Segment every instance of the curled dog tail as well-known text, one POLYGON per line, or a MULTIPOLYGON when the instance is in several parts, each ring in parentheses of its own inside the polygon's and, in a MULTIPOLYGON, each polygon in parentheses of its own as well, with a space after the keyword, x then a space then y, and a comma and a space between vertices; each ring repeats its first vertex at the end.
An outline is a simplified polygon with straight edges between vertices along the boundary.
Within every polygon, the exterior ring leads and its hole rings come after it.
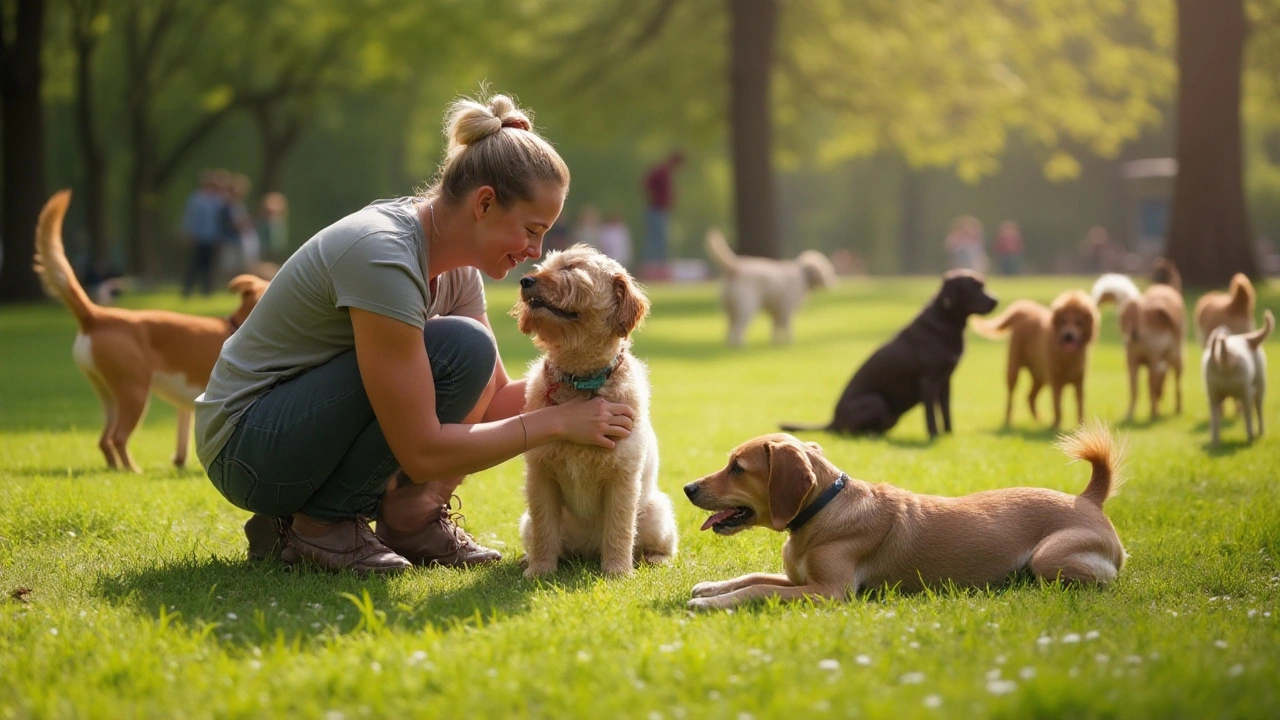
POLYGON ((1266 338, 1270 335, 1274 328, 1275 321, 1272 311, 1269 309, 1264 312, 1264 320, 1263 327, 1248 333, 1242 334, 1251 349, 1256 350, 1266 338))
POLYGON ((1230 335, 1229 330, 1224 326, 1220 326, 1212 331, 1207 341, 1210 362, 1213 366, 1221 369, 1230 367, 1232 357, 1227 350, 1227 340, 1230 335))
POLYGON ((1100 306, 1109 301, 1115 302, 1120 307, 1137 298, 1142 294, 1131 279, 1126 275, 1115 273, 1108 273, 1099 277, 1092 287, 1091 295, 1096 305, 1100 306))
POLYGON ((1022 309, 1018 303, 1014 303, 998 316, 990 319, 974 316, 970 317, 970 325, 978 335, 987 339, 996 340, 1002 339, 1009 334, 1010 327, 1014 318, 1021 314, 1022 309))
POLYGON ((733 273, 737 266, 738 256, 729 246, 723 234, 717 228, 710 228, 707 233, 705 244, 709 257, 727 273, 733 273))
POLYGON ((1107 425, 1101 421, 1093 420, 1069 435, 1062 436, 1055 444, 1072 459, 1088 461, 1093 466, 1090 481, 1080 497, 1093 501, 1100 506, 1117 491, 1125 479, 1121 471, 1125 452, 1124 441, 1117 442, 1107 425))
POLYGON ((70 202, 71 190, 65 189, 56 193, 48 200, 40 213, 36 230, 34 268, 46 293, 62 302, 75 317, 81 332, 85 332, 94 325, 96 307, 80 285, 70 264, 65 255, 62 236, 63 220, 70 202))
POLYGON ((1231 279, 1229 292, 1231 299, 1229 306, 1232 310, 1241 311, 1247 311, 1251 316, 1255 303, 1255 291, 1247 275, 1237 272, 1231 279))
POLYGON ((1154 260, 1153 267, 1153 275, 1154 281, 1166 284, 1170 286, 1180 294, 1183 288, 1180 274, 1175 264, 1169 259, 1163 257, 1159 257, 1154 260))

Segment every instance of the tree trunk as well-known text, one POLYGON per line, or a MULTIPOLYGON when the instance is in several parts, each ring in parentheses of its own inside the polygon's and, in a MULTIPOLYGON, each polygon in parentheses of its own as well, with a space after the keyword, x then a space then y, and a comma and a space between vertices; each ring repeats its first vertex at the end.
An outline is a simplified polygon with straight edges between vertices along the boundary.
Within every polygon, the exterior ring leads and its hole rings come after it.
POLYGON ((131 242, 129 256, 131 272, 146 278, 154 278, 157 266, 154 242, 154 210, 156 194, 154 187, 153 141, 146 118, 146 105, 132 109, 130 137, 134 164, 131 173, 128 231, 131 242))
POLYGON ((93 100, 92 57, 97 42, 89 26, 93 20, 93 10, 88 10, 89 17, 75 18, 77 28, 73 39, 76 52, 76 115, 85 179, 84 201, 88 239, 88 266, 91 271, 100 275, 106 270, 107 244, 106 211, 106 166, 104 153, 97 137, 92 117, 93 100))
POLYGON ((1246 29, 1242 0, 1178 0, 1178 40, 1179 90, 1176 145, 1178 168, 1175 184, 1167 255, 1178 267, 1186 285, 1201 287, 1225 286, 1236 271, 1258 278, 1258 268, 1243 190, 1242 151, 1240 114, 1242 58, 1246 29))
POLYGON ((3 235, 3 256, 0 260, 0 302, 36 299, 42 295, 39 281, 32 269, 34 253, 34 230, 45 198, 43 110, 41 100, 42 71, 41 62, 44 16, 44 0, 20 0, 14 18, 16 26, 11 43, 6 41, 7 34, 4 19, 0 19, 0 120, 3 192, 0 231, 3 235))
POLYGON ((740 253, 751 255, 776 258, 782 255, 782 245, 777 228, 771 158, 772 149, 771 86, 778 12, 777 0, 730 0, 731 49, 730 126, 734 170, 735 214, 740 253))
POLYGON ((921 170, 913 169, 903 160, 899 202, 899 219, 898 236, 900 256, 898 271, 907 274, 917 274, 923 271, 926 265, 925 246, 922 240, 922 225, 924 193, 924 178, 921 170))

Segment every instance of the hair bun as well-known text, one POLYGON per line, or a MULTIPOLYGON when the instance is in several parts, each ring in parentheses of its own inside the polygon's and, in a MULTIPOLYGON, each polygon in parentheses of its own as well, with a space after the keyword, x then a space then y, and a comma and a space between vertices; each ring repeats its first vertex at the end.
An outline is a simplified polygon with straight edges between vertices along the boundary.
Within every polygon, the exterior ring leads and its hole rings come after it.
POLYGON ((515 102, 507 95, 497 94, 491 97, 477 101, 469 98, 463 98, 456 101, 450 106, 446 116, 445 133, 451 150, 460 147, 473 144, 499 132, 505 127, 532 130, 532 124, 527 114, 516 106, 515 102))

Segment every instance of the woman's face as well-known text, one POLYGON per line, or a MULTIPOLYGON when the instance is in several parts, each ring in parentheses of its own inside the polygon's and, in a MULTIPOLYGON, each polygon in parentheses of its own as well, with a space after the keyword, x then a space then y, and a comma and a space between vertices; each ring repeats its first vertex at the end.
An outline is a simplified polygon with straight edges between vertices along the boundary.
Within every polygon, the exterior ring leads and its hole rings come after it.
POLYGON ((518 201, 508 209, 502 208, 494 199, 491 188, 483 187, 477 190, 474 206, 477 217, 476 244, 479 255, 477 268, 494 279, 502 279, 521 262, 540 257, 544 235, 560 216, 565 197, 564 188, 549 184, 542 184, 535 188, 532 201, 518 201))

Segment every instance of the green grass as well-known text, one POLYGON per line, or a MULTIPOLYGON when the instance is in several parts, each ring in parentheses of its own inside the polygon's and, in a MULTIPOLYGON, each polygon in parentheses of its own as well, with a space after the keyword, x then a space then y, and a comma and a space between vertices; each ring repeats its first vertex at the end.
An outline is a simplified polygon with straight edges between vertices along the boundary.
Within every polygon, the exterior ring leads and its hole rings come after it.
MULTIPOLYGON (((914 314, 935 286, 933 280, 848 280, 838 290, 814 297, 799 318, 794 346, 770 348, 763 320, 753 327, 746 350, 727 351, 713 285, 653 288, 654 312, 635 347, 652 368, 654 421, 662 446, 661 486, 675 498, 683 545, 676 563, 612 582, 600 578, 597 565, 569 565, 543 584, 522 579, 517 520, 524 507, 519 459, 468 479, 461 492, 469 529, 507 554, 499 565, 474 571, 420 570, 384 581, 246 564, 240 512, 222 499, 201 472, 171 470, 173 411, 157 402, 130 446, 143 475, 106 473, 96 445, 100 412, 92 391, 70 361, 73 321, 58 305, 0 310, 0 717, 317 717, 449 716, 643 717, 1280 717, 1280 446, 1275 432, 1248 446, 1240 420, 1227 425, 1222 449, 1207 448, 1207 413, 1195 349, 1189 345, 1184 415, 1119 429, 1129 436, 1131 481, 1106 507, 1131 556, 1115 585, 1104 590, 1021 583, 993 590, 860 599, 844 604, 761 605, 733 613, 689 614, 684 606, 693 583, 779 567, 783 535, 757 530, 727 539, 696 531, 704 516, 681 498, 681 485, 720 466, 729 448, 786 420, 824 420, 855 365, 914 314), (27 604, 6 597, 18 587, 31 588, 27 604)), ((919 409, 883 440, 816 436, 836 463, 854 476, 930 493, 955 494, 1024 484, 1080 492, 1088 468, 1067 462, 1019 402, 1014 431, 1002 432, 1004 345, 972 338, 953 390, 956 434, 928 444, 919 409)), ((1113 312, 1090 364, 1088 413, 1117 421, 1127 405, 1127 389, 1113 312)), ((510 285, 499 285, 489 295, 506 363, 517 375, 533 351, 502 313, 513 299, 510 285)), ((1047 300, 1083 278, 1043 278, 991 283, 1000 297, 1047 300)), ((230 296, 184 303, 171 294, 128 298, 129 303, 221 315, 233 306, 230 296)), ((1280 404, 1273 390, 1265 414, 1280 423, 1280 404)), ((1280 361, 1272 361, 1271 386, 1280 390, 1280 361)), ((1280 307, 1280 296, 1264 293, 1260 306, 1280 307)))

